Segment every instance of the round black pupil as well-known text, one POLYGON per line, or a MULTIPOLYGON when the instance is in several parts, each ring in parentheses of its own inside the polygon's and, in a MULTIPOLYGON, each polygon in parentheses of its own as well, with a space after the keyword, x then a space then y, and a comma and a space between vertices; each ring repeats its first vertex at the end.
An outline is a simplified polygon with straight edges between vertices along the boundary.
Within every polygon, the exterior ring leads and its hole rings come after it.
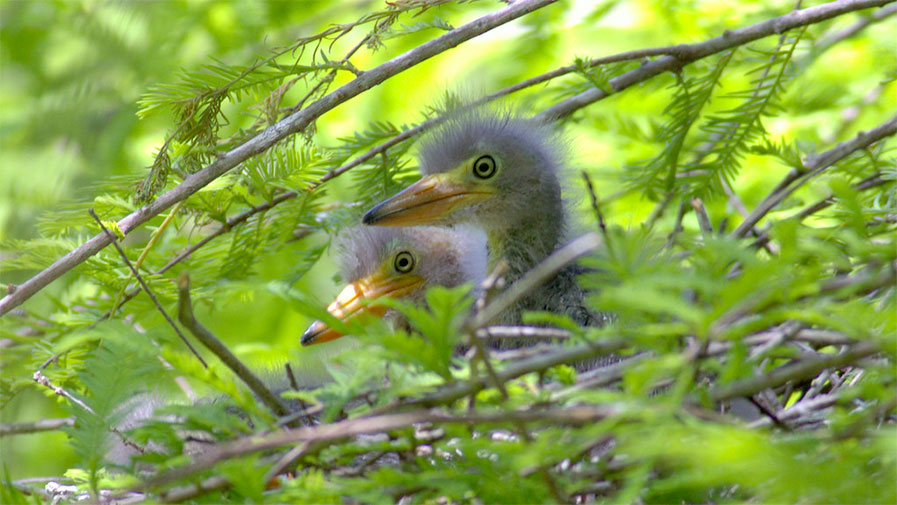
POLYGON ((397 261, 397 265, 399 269, 403 269, 407 268, 410 264, 410 259, 405 256, 400 256, 397 261))
POLYGON ((488 163, 489 162, 484 161, 479 164, 478 165, 478 171, 481 173, 486 173, 489 171, 490 167, 488 163))

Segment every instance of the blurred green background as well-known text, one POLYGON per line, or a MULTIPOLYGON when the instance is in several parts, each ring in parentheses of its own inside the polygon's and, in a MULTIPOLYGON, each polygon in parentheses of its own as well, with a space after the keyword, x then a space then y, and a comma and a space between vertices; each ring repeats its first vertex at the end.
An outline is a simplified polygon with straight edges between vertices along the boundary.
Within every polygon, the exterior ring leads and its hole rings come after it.
MULTIPOLYGON (((383 7, 383 2, 281 1, 3 1, 0 6, 0 253, 5 259, 17 255, 17 241, 42 237, 41 215, 93 200, 112 185, 124 190, 142 179, 173 123, 166 113, 138 119, 138 100, 156 84, 173 82, 181 69, 194 70, 214 60, 237 66, 253 63, 253 56, 383 7)), ((789 11, 794 2, 633 1, 623 2, 562 2, 488 33, 413 68, 326 114, 317 124, 311 142, 327 149, 376 120, 402 124, 420 121, 426 108, 437 104, 448 91, 477 96, 567 64, 577 57, 597 57, 639 48, 697 41, 789 11)), ((785 97, 786 111, 765 124, 772 137, 830 146, 876 124, 897 105, 894 82, 880 86, 884 70, 897 65, 893 22, 885 22, 829 50, 824 64, 812 64, 785 97), (844 109, 860 104, 858 117, 844 122, 844 109), (874 92, 877 99, 864 105, 863 98, 874 92)), ((287 360, 312 373, 334 348, 298 349, 298 337, 310 321, 256 285, 288 276, 303 252, 327 242, 327 234, 316 233, 259 257, 252 276, 230 287, 199 315, 240 357, 258 368, 276 370, 287 360)), ((673 78, 668 74, 594 105, 566 127, 574 151, 574 168, 588 170, 596 180, 598 195, 609 196, 619 191, 625 165, 657 154, 649 132, 661 122, 673 78)), ((76 463, 62 433, 50 433, 0 439, 3 463, 11 479, 58 474, 76 463)), ((67 415, 47 392, 35 386, 21 388, 0 410, 2 423, 67 415)), ((748 156, 736 190, 749 208, 757 204, 788 169, 766 158, 748 156)), ((27 302, 23 308, 33 314, 52 314, 55 306, 96 293, 94 285, 70 273, 27 302)), ((371 68, 439 34, 430 29, 386 41, 376 52, 364 47, 352 61, 359 69, 371 68)), ((613 201, 606 214, 615 225, 637 228, 656 204, 633 192, 613 201)), ((324 304, 338 291, 333 262, 327 255, 296 284, 324 304)), ((564 98, 566 87, 542 85, 514 96, 508 104, 532 114, 564 98)), ((436 15, 456 26, 501 6, 498 2, 440 5, 420 17, 436 15)), ((352 203, 357 197, 348 176, 327 184, 327 202, 352 203)), ((240 106, 226 104, 224 136, 254 121, 240 106)), ((711 215, 739 217, 729 202, 721 197, 706 203, 711 215)), ((811 27, 815 37, 856 21, 855 15, 811 27)), ((73 227, 66 237, 79 244, 92 234, 86 213, 81 228, 73 227)), ((22 282, 36 272, 32 270, 1 271, 3 284, 22 282)), ((359 40, 361 32, 340 40, 328 51, 341 56, 359 40)), ((825 185, 808 185, 799 197, 807 201, 827 194, 825 185)), ((725 79, 735 90, 746 85, 747 77, 732 71, 725 79)), ((305 89, 292 89, 283 103, 294 104, 305 89)), ((144 244, 149 233, 139 230, 130 241, 144 244)), ((4 330, 26 336, 5 317, 4 330)), ((3 374, 22 373, 5 360, 3 374)), ((334 86, 347 82, 352 74, 339 73, 334 86)), ((414 23, 418 19, 405 17, 399 23, 414 23)), ((578 80, 573 76, 560 80, 569 84, 578 80)), ((696 227, 691 215, 684 225, 696 227)), ((725 99, 713 106, 725 108, 725 99)))

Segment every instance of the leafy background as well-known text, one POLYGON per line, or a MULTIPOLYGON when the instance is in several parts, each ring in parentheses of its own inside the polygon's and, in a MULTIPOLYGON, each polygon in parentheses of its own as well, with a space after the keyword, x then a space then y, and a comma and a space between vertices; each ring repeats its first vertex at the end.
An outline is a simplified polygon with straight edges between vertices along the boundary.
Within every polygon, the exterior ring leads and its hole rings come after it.
MULTIPOLYGON (((731 340, 792 318, 880 343, 892 359, 895 342, 894 289, 872 298, 777 300, 776 292, 799 293, 812 288, 818 279, 894 262, 894 183, 860 194, 850 185, 877 172, 889 182, 897 178, 892 140, 863 151, 801 187, 771 214, 777 255, 745 251, 743 243, 703 233, 689 197, 700 196, 714 227, 735 228, 743 219, 738 206, 754 209, 801 158, 880 125, 897 110, 897 49, 893 44, 894 18, 886 18, 827 48, 826 39, 868 14, 850 14, 706 58, 676 74, 666 73, 579 111, 563 125, 575 154, 568 182, 582 230, 597 223, 577 171, 585 170, 593 180, 616 249, 589 260, 606 273, 582 281, 603 289, 591 302, 618 315, 623 324, 596 338, 616 332, 658 353, 659 358, 626 374, 621 392, 576 392, 566 402, 617 402, 646 412, 650 421, 627 428, 609 422, 559 436, 571 452, 610 432, 639 464, 620 471, 618 500, 694 500, 757 497, 768 500, 878 501, 896 495, 892 486, 846 486, 845 468, 869 479, 893 474, 897 440, 889 427, 818 449, 816 463, 834 460, 831 477, 792 467, 792 457, 816 450, 819 435, 768 436, 711 423, 672 423, 686 392, 677 390, 669 402, 646 396, 649 386, 666 372, 685 390, 702 392, 697 370, 677 360, 681 336, 719 337, 717 322, 742 300, 765 312, 760 320, 720 333, 731 340), (783 218, 833 192, 839 203, 800 226, 783 218), (683 230, 674 249, 662 249, 684 203, 683 230), (747 494, 724 495, 736 472, 747 494), (671 203, 654 224, 644 224, 669 194, 671 203), (719 458, 719 475, 702 471, 711 454, 719 458), (725 277, 734 259, 743 265, 739 281, 725 277), (668 179, 672 158, 683 177, 668 179), (687 263, 674 253, 693 251, 687 263), (756 95, 758 77, 769 85, 756 95), (788 483, 776 477, 796 471, 788 483), (729 185, 739 200, 725 197, 729 185)), ((214 159, 214 151, 233 147, 286 113, 334 70, 330 90, 352 80, 354 69, 338 62, 370 33, 350 60, 355 69, 368 69, 499 7, 494 2, 437 2, 425 10, 415 2, 113 2, 85 1, 54 2, 9 1, 0 6, 0 192, 0 232, 3 284, 21 282, 98 231, 86 212, 91 206, 106 220, 118 219, 214 159), (297 40, 359 19, 366 22, 337 40, 293 48, 297 40)), ((164 230, 143 263, 152 272, 232 216, 293 189, 302 195, 249 219, 149 283, 173 312, 177 274, 190 272, 198 317, 245 362, 278 378, 286 361, 303 376, 321 377, 325 363, 350 359, 340 351, 369 345, 356 374, 346 374, 321 395, 333 416, 378 373, 383 358, 408 364, 394 371, 395 393, 423 390, 446 364, 415 363, 415 340, 401 335, 302 349, 297 337, 339 288, 328 240, 373 204, 416 179, 412 140, 306 193, 304 187, 344 162, 462 99, 480 96, 566 64, 579 67, 568 75, 513 95, 503 103, 529 115, 638 66, 638 60, 589 68, 588 59, 639 48, 694 42, 789 12, 794 2, 643 1, 558 3, 500 27, 419 65, 329 112, 311 127, 206 187, 174 212, 166 211, 123 241, 133 261, 150 241, 153 230, 164 230)), ((52 355, 64 351, 59 366, 47 367, 47 376, 88 399, 115 399, 160 375, 147 357, 160 353, 204 395, 226 393, 265 424, 265 415, 220 366, 212 373, 200 371, 143 294, 128 302, 111 322, 90 327, 134 282, 113 249, 108 248, 1 320, 3 336, 2 421, 6 423, 80 414, 30 377, 52 355), (109 371, 97 365, 106 351, 136 364, 110 391, 109 371), (97 346, 123 337, 135 346, 97 346)), ((88 421, 69 434, 54 432, 0 439, 7 479, 60 475, 70 468, 85 468, 94 487, 102 460, 89 439, 114 421, 113 403, 93 426, 88 421)), ((423 474, 438 483, 438 493, 461 498, 471 490, 485 501, 529 501, 550 495, 541 481, 521 478, 489 496, 473 483, 456 483, 458 469, 439 463, 422 474, 380 469, 370 485, 347 479, 327 487, 314 471, 282 498, 328 501, 347 491, 362 500, 382 499, 374 484, 400 486, 423 474)), ((445 428, 471 451, 496 451, 509 468, 469 461, 493 483, 539 462, 540 451, 558 450, 533 444, 525 454, 463 437, 461 425, 445 428)), ((700 365, 727 381, 745 377, 754 365, 737 346, 725 359, 700 365)), ((885 363, 854 394, 874 403, 893 394, 894 373, 885 363)), ((835 415, 835 425, 852 426, 858 414, 846 406, 835 415)), ((356 449, 350 443, 343 454, 322 454, 322 460, 346 462, 356 449)), ((224 438, 250 428, 220 424, 216 435, 224 438)), ((512 390, 514 403, 523 405, 539 397, 512 390)), ((261 489, 235 490, 253 498, 261 489)), ((241 467, 218 469, 230 475, 241 467)))

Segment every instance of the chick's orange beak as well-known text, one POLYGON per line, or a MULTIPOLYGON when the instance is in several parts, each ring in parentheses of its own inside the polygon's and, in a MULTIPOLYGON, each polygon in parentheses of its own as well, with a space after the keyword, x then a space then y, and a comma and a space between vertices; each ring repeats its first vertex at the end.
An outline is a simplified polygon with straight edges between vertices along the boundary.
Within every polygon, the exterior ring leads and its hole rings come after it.
MULTIPOLYGON (((341 321, 346 322, 365 313, 381 318, 388 308, 384 306, 373 303, 365 303, 365 301, 374 301, 382 297, 399 298, 411 293, 422 285, 424 278, 414 275, 392 276, 380 273, 376 273, 347 285, 327 308, 328 312, 341 321)), ((340 338, 343 334, 329 327, 323 322, 319 320, 312 323, 303 334, 300 341, 303 346, 318 344, 340 338)))
POLYGON ((479 188, 454 180, 450 174, 443 173, 427 176, 390 198, 378 204, 364 215, 363 224, 385 226, 409 226, 429 224, 441 217, 446 216, 459 207, 471 204, 489 198, 494 193, 488 188, 479 188))

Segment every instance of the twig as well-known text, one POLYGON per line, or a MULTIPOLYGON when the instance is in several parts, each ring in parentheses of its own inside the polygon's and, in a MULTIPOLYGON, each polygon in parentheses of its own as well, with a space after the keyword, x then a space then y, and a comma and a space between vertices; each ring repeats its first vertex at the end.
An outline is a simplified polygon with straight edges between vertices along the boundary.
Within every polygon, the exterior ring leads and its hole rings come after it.
POLYGON ((529 340, 536 339, 561 340, 569 340, 572 336, 570 331, 562 329, 547 327, 519 326, 490 326, 477 330, 477 336, 482 339, 525 339, 529 340))
MULTIPOLYGON (((787 218, 800 221, 834 204, 835 200, 835 194, 830 195, 808 206, 796 214, 787 218)), ((852 189, 856 191, 862 191, 894 182, 891 180, 881 179, 881 173, 877 173, 855 184, 852 189)), ((764 243, 768 242, 770 238, 768 232, 764 232, 751 243, 751 247, 758 247, 764 243)))
POLYGON ((825 34, 817 40, 813 46, 809 55, 805 57, 814 59, 833 46, 842 41, 852 37, 867 27, 897 13, 897 4, 892 4, 884 7, 868 15, 863 16, 851 26, 839 31, 825 34))
MULTIPOLYGON (((776 417, 781 421, 788 421, 797 419, 811 412, 830 407, 838 402, 840 395, 836 394, 820 395, 810 400, 802 400, 787 408, 780 410, 775 413, 776 417)), ((772 424, 771 420, 767 418, 761 418, 747 425, 748 428, 756 428, 772 424)))
POLYGON ((291 426, 293 421, 304 417, 309 425, 315 425, 313 416, 323 411, 323 404, 315 404, 296 412, 294 412, 282 418, 278 419, 278 425, 286 425, 291 426))
MULTIPOLYGON (((254 215, 268 210, 284 202, 292 199, 296 197, 297 193, 291 191, 282 194, 276 197, 271 200, 255 206, 233 217, 228 219, 217 229, 167 262, 164 266, 154 272, 153 275, 161 275, 174 266, 185 259, 217 237, 230 231, 236 226, 244 222, 254 215)), ((138 287, 127 293, 119 304, 120 306, 128 302, 140 292, 140 288, 138 287)), ((93 326, 111 316, 113 311, 109 310, 97 319, 91 326, 93 326)))
POLYGON ((651 353, 643 353, 621 361, 587 372, 578 376, 576 384, 556 391, 551 394, 551 400, 561 400, 581 390, 596 388, 605 386, 613 383, 621 379, 624 372, 639 363, 651 357, 651 353))
POLYGON ((109 239, 133 274, 156 307, 176 333, 194 355, 200 362, 204 368, 208 368, 207 364, 170 317, 147 284, 123 251, 114 236, 106 227, 92 208, 88 211, 91 216, 99 225, 104 233, 109 239))
MULTIPOLYGON (((754 334, 744 338, 741 342, 747 346, 757 348, 767 348, 772 344, 790 341, 798 341, 807 342, 822 347, 834 345, 845 345, 854 344, 858 341, 840 333, 826 330, 804 329, 795 332, 784 326, 775 330, 766 331, 754 334)), ((575 385, 560 389, 556 386, 552 389, 558 389, 551 396, 553 400, 562 399, 580 390, 609 385, 621 379, 624 372, 639 363, 652 357, 651 352, 645 352, 616 363, 593 370, 579 375, 575 385)), ((719 356, 729 351, 736 342, 730 341, 709 341, 704 349, 699 349, 699 357, 703 358, 719 356)))
POLYGON ((178 280, 178 312, 180 322, 207 348, 211 351, 242 380, 259 399, 272 411, 279 416, 285 416, 289 414, 289 410, 283 403, 280 398, 273 394, 255 374, 247 367, 213 334, 195 319, 192 308, 192 304, 189 291, 189 277, 186 273, 182 273, 178 280))
POLYGON ((285 470, 293 465, 301 458, 311 445, 311 442, 307 441, 303 441, 288 451, 277 460, 268 470, 265 475, 264 480, 265 482, 269 482, 285 470))
POLYGON ((833 434, 833 439, 838 440, 842 440, 856 436, 864 431, 869 426, 870 422, 876 418, 884 417, 897 406, 897 398, 892 397, 875 407, 861 413, 856 420, 849 425, 837 431, 833 434))
POLYGON ((545 353, 555 348, 557 348, 549 344, 540 344, 514 349, 494 352, 492 355, 496 361, 514 361, 545 353))
MULTIPOLYGON (((293 391, 299 391, 300 389, 291 365, 288 361, 284 366, 286 375, 293 391)), ((314 424, 314 420, 310 411, 309 407, 306 402, 299 398, 297 398, 300 408, 300 412, 305 413, 305 418, 306 424, 310 425, 314 424)), ((283 418, 278 421, 278 424, 285 425, 291 425, 293 418, 292 420, 293 413, 287 418, 292 418, 290 419, 283 418)))
POLYGON ((708 215, 701 199, 697 198, 693 198, 690 203, 695 212, 701 232, 707 237, 713 236, 713 228, 708 215))
POLYGON ((230 482, 222 476, 214 476, 204 480, 198 484, 193 484, 179 487, 168 490, 162 493, 159 498, 162 503, 176 503, 191 499, 209 492, 225 489, 230 486, 230 482))
MULTIPOLYGON (((475 350, 471 364, 472 380, 476 377, 476 362, 481 362, 494 386, 500 393, 505 400, 510 398, 502 382, 498 380, 494 369, 491 363, 489 354, 483 341, 476 334, 480 330, 480 326, 474 326, 476 314, 487 307, 496 289, 502 286, 505 273, 508 269, 508 263, 502 259, 495 267, 492 273, 482 282, 482 294, 476 302, 476 311, 467 320, 461 329, 469 343, 475 350)), ((470 402, 473 403, 473 397, 470 402)))
POLYGON ((652 230, 658 219, 662 216, 672 200, 674 195, 674 191, 668 191, 664 196, 664 198, 657 204, 649 217, 646 221, 645 228, 648 230, 652 230))
POLYGON ((791 172, 754 210, 732 233, 732 237, 744 237, 762 218, 795 190, 810 179, 849 155, 897 132, 897 115, 890 120, 868 132, 861 132, 854 139, 840 143, 833 149, 811 157, 805 162, 802 170, 791 172))
MULTIPOLYGON (((833 278, 823 282, 818 291, 803 294, 789 301, 794 302, 805 300, 813 297, 836 292, 846 288, 852 288, 853 292, 867 292, 894 284, 897 280, 897 264, 892 263, 876 272, 865 272, 852 275, 847 275, 833 278)), ((746 315, 757 313, 781 302, 769 299, 761 300, 745 299, 741 304, 737 305, 719 317, 713 325, 712 334, 721 331, 746 315)))
POLYGON ((94 415, 95 413, 92 408, 60 386, 54 385, 40 370, 36 370, 33 375, 32 378, 35 382, 52 390, 57 395, 62 396, 86 411, 94 415))
MULTIPOLYGON (((165 218, 160 226, 153 232, 149 241, 142 251, 138 258, 134 264, 134 270, 139 269, 143 263, 145 259, 165 230, 172 221, 183 205, 185 201, 181 201, 176 204, 165 218)), ((115 300, 112 307, 109 311, 110 315, 115 313, 122 303, 122 298, 125 294, 128 284, 130 284, 130 276, 116 296, 115 300)))
POLYGON ((69 427, 74 425, 74 417, 66 417, 68 418, 44 419, 31 422, 5 423, 0 423, 0 437, 24 434, 29 434, 47 431, 55 431, 65 427, 69 427))
POLYGON ((601 212, 597 196, 594 190, 592 182, 590 177, 586 171, 582 171, 582 175, 585 181, 590 198, 593 211, 595 214, 598 222, 599 230, 603 237, 608 254, 612 257, 614 256, 613 247, 607 229, 603 213, 601 212))
POLYGON ((684 201, 682 201, 679 206, 673 229, 668 236, 665 246, 669 250, 675 243, 675 239, 677 235, 683 231, 682 223, 685 215, 687 211, 687 203, 684 201))
POLYGON ((757 400, 754 396, 749 396, 748 400, 764 414, 767 418, 771 420, 773 424, 786 431, 792 431, 791 427, 786 424, 780 419, 779 419, 774 411, 767 407, 765 403, 757 400))
MULTIPOLYGON (((557 0, 519 0, 511 5, 483 16, 406 52, 364 73, 303 109, 279 121, 244 143, 225 153, 220 154, 212 164, 190 175, 174 188, 119 221, 118 228, 125 235, 180 201, 184 200, 214 180, 246 160, 265 151, 288 136, 302 131, 319 117, 354 97, 415 65, 492 29, 552 3, 557 0)), ((21 285, 12 293, 0 300, 0 316, 26 300, 48 284, 98 252, 110 243, 109 237, 101 233, 79 246, 21 285)))
POLYGON ((561 269, 581 256, 595 250, 601 243, 600 239, 596 233, 589 233, 578 238, 553 253, 519 279, 481 311, 477 313, 471 321, 470 326, 477 329, 487 326, 506 310, 528 293, 554 275, 561 269))

